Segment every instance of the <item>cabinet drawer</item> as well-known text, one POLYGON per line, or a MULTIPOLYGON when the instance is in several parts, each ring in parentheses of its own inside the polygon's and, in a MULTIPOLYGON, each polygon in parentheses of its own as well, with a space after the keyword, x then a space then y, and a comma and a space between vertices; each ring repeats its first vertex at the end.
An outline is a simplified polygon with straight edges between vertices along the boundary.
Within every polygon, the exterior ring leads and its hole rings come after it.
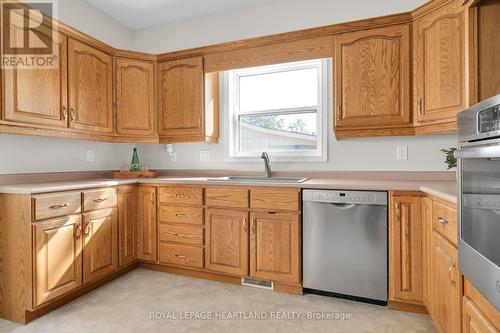
POLYGON ((457 216, 456 209, 436 201, 433 201, 433 229, 441 234, 451 242, 455 245, 457 244, 457 216))
POLYGON ((83 207, 85 212, 97 210, 105 208, 115 207, 117 203, 117 198, 116 189, 112 188, 107 189, 103 189, 89 190, 83 191, 83 207))
POLYGON ((203 245, 203 228, 199 226, 182 226, 176 225, 160 224, 159 229, 159 238, 160 242, 169 242, 184 243, 194 245, 203 245))
POLYGON ((300 206, 299 205, 299 189, 266 189, 252 189, 250 192, 250 208, 257 208, 275 210, 279 210, 298 211, 300 206))
POLYGON ((176 186, 174 187, 161 187, 160 192, 159 199, 160 203, 178 204, 187 205, 203 205, 203 193, 202 188, 197 187, 193 186, 176 186))
POLYGON ((164 244, 160 244, 159 253, 159 262, 165 264, 170 264, 179 265, 197 268, 203 268, 204 265, 203 260, 203 248, 187 246, 167 244, 162 243, 164 244))
POLYGON ((203 208, 182 206, 178 206, 160 205, 159 219, 160 223, 177 223, 186 224, 203 225, 203 208))
POLYGON ((34 221, 80 213, 81 211, 81 192, 61 192, 58 193, 34 195, 32 198, 33 212, 33 219, 34 221))
POLYGON ((249 193, 248 189, 242 188, 211 187, 213 188, 206 188, 205 190, 206 206, 219 207, 244 208, 248 208, 249 203, 248 201, 249 193))

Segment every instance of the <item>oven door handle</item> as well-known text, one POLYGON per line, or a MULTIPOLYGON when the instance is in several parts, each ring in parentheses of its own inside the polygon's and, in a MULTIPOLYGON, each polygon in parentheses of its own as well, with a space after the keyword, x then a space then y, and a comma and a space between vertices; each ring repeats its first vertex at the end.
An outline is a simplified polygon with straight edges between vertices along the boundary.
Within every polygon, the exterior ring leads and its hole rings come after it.
POLYGON ((485 159, 483 158, 492 159, 500 159, 500 145, 477 145, 479 146, 467 147, 463 147, 455 152, 455 157, 461 159, 485 159))

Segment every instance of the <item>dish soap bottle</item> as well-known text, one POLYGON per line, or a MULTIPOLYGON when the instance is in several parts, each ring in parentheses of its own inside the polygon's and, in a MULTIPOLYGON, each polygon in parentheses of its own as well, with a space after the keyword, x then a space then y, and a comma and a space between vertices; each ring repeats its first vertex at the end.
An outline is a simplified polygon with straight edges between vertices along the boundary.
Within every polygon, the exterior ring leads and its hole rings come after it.
POLYGON ((133 149, 133 154, 131 164, 130 171, 135 172, 139 172, 140 170, 140 164, 138 156, 137 149, 135 146, 133 149))

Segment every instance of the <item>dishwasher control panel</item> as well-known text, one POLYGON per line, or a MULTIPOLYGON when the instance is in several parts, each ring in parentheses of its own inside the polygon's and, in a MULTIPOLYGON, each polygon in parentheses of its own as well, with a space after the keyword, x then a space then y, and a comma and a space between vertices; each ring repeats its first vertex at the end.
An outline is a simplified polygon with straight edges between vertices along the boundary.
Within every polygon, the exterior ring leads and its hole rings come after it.
POLYGON ((387 205, 387 192, 359 191, 351 191, 329 190, 303 190, 302 197, 302 201, 322 202, 331 203, 359 204, 376 205, 387 205))

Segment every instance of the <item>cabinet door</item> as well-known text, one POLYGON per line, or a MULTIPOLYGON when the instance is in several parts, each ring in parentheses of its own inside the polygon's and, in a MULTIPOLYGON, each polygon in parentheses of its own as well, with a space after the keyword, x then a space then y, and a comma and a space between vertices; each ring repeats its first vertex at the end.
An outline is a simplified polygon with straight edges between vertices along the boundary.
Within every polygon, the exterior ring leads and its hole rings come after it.
POLYGON ((496 329, 492 323, 488 319, 472 301, 471 299, 465 296, 463 299, 463 326, 462 333, 499 333, 500 331, 496 329))
POLYGON ((202 135, 204 132, 204 91, 203 57, 194 57, 185 59, 164 62, 159 65, 160 96, 159 135, 169 137, 177 137, 202 135))
POLYGON ((4 108, 3 120, 19 123, 38 125, 44 125, 52 127, 67 127, 67 118, 68 114, 67 107, 67 39, 63 34, 58 34, 58 40, 53 44, 56 49, 59 63, 57 69, 3 69, 4 103, 4 108))
POLYGON ((406 194, 397 195, 391 194, 390 199, 389 234, 389 299, 392 300, 420 304, 422 303, 423 286, 422 277, 422 229, 421 206, 421 197, 416 195, 406 194))
POLYGON ((433 203, 431 199, 425 196, 422 200, 422 245, 423 271, 423 302, 432 317, 431 286, 432 281, 431 276, 432 248, 431 244, 432 238, 433 203))
POLYGON ((296 283, 300 283, 301 254, 300 251, 300 221, 298 215, 290 213, 258 212, 254 212, 250 214, 251 225, 250 236, 250 276, 266 280, 296 283))
POLYGON ((137 256, 139 260, 154 262, 157 260, 157 220, 156 187, 140 186, 138 189, 138 210, 137 245, 138 249, 137 256))
POLYGON ((33 246, 34 268, 34 305, 35 307, 47 302, 59 296, 66 294, 82 285, 82 225, 80 216, 70 216, 33 224, 33 246))
POLYGON ((433 232, 433 239, 432 282, 433 319, 440 332, 460 332, 461 317, 460 313, 461 293, 462 289, 461 287, 460 274, 457 267, 458 261, 456 248, 437 232, 433 232))
POLYGON ((385 126, 394 127, 411 125, 410 109, 410 48, 409 25, 394 26, 342 34, 335 38, 335 99, 336 127, 371 128, 385 126))
POLYGON ((112 104, 112 57, 94 48, 70 38, 68 42, 68 69, 69 91, 70 119, 70 126, 75 129, 91 132, 100 133, 111 134, 113 129, 112 104))
POLYGON ((136 260, 136 244, 135 240, 136 218, 137 188, 132 186, 118 188, 118 210, 119 232, 119 266, 122 267, 136 260))
POLYGON ((116 131, 118 135, 141 136, 151 136, 155 134, 155 103, 154 64, 150 62, 126 59, 117 59, 115 63, 116 114, 116 131))
POLYGON ((205 267, 210 270, 214 271, 242 276, 248 275, 248 213, 245 211, 222 209, 213 209, 211 208, 206 210, 206 227, 205 231, 206 239, 205 267))
POLYGON ((84 283, 92 282, 113 272, 118 269, 118 222, 116 209, 112 208, 83 214, 85 228, 84 229, 85 242, 83 252, 83 271, 84 283))
POLYGON ((417 114, 417 122, 422 123, 437 123, 445 121, 455 121, 456 113, 467 107, 466 99, 465 56, 465 47, 464 16, 463 9, 458 2, 453 1, 448 5, 431 13, 414 23, 414 109, 417 114))

